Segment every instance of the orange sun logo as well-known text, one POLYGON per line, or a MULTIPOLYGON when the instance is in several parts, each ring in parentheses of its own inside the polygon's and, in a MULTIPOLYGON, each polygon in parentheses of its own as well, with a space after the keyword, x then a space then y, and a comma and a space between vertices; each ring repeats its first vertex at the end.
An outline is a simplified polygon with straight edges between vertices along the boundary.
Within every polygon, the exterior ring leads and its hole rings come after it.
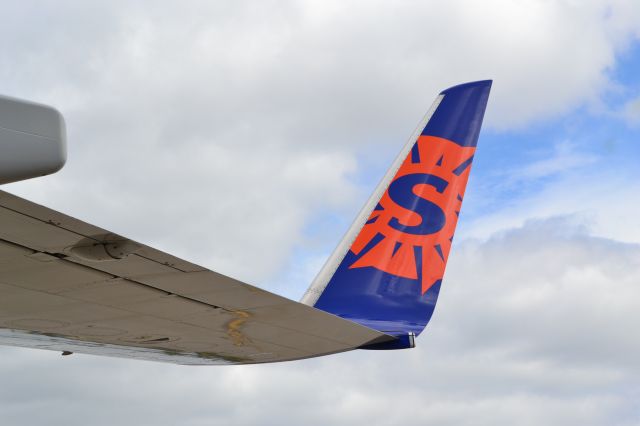
POLYGON ((349 268, 372 267, 395 276, 416 280, 421 277, 422 295, 443 276, 474 153, 476 147, 464 147, 446 139, 430 136, 420 136, 410 153, 404 161, 380 201, 351 247, 351 251, 359 257, 349 268))

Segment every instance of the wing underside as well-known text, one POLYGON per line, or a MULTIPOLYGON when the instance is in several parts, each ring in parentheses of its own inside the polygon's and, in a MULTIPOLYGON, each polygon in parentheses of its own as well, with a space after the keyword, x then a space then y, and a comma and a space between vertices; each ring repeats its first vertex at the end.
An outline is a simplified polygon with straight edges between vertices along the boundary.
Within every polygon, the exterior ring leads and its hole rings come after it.
POLYGON ((0 190, 0 339, 0 344, 165 361, 184 364, 237 364, 273 362, 305 358, 345 351, 369 344, 391 341, 393 337, 305 305, 265 291, 161 252, 0 190))

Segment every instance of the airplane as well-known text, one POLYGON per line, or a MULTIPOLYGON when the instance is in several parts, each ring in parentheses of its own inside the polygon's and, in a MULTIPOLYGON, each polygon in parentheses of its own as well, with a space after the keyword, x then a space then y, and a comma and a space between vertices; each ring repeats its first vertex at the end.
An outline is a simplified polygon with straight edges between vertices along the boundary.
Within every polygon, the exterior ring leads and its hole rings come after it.
MULTIPOLYGON (((171 255, 6 192, 0 190, 0 344, 54 350, 64 354, 81 353, 198 365, 253 364, 297 360, 359 349, 390 350, 411 348, 432 317, 442 282, 491 86, 491 79, 454 86, 440 92, 415 134, 409 139, 299 303, 171 255)), ((66 162, 66 138, 64 117, 52 107, 7 97, 0 97, 0 184, 56 173, 66 162)))

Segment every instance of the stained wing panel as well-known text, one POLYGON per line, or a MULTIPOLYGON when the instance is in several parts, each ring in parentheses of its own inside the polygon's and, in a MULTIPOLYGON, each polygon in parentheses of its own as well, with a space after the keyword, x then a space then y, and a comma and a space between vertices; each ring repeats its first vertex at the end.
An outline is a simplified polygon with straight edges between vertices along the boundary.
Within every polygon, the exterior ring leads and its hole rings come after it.
POLYGON ((0 343, 5 344, 192 364, 215 364, 272 362, 304 358, 349 350, 374 342, 389 341, 392 337, 305 305, 268 292, 146 246, 0 190, 0 343))

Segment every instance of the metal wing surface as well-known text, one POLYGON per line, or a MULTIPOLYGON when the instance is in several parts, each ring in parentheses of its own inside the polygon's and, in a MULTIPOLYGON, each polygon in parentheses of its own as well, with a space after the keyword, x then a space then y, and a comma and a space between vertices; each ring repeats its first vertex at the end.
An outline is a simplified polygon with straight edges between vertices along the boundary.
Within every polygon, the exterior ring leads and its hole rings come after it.
POLYGON ((364 345, 394 340, 391 336, 303 304, 284 298, 122 237, 0 190, 0 344, 173 362, 183 364, 238 364, 273 362, 305 358, 355 349, 364 345))

